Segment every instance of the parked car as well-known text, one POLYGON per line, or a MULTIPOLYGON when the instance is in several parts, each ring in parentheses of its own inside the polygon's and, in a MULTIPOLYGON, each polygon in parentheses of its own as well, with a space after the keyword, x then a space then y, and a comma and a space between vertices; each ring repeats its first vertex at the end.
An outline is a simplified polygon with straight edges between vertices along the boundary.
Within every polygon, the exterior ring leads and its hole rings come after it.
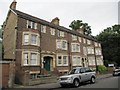
POLYGON ((66 86, 67 85, 72 85, 76 87, 78 87, 82 81, 83 82, 90 81, 91 83, 95 83, 96 79, 96 72, 89 68, 85 67, 75 67, 77 68, 73 68, 67 75, 60 76, 59 78, 59 82, 62 87, 66 86))
POLYGON ((113 71, 113 76, 120 76, 120 68, 116 69, 113 71))

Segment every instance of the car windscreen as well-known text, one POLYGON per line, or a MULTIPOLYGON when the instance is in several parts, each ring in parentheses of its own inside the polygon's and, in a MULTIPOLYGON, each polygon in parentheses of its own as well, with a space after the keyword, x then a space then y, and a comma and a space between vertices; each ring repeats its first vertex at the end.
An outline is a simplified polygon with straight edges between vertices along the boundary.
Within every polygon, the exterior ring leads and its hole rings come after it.
POLYGON ((73 69, 68 73, 71 74, 75 74, 79 73, 80 70, 78 69, 73 69))

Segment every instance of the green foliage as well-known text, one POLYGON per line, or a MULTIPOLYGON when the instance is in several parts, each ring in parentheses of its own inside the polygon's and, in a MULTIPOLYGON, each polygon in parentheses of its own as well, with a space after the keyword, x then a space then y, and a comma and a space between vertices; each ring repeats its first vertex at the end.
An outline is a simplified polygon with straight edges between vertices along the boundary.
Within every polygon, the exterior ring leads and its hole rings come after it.
POLYGON ((119 62, 120 58, 120 25, 114 25, 114 26, 106 28, 107 29, 103 29, 105 30, 103 31, 98 35, 96 36, 97 40, 101 42, 102 45, 103 55, 105 61, 105 65, 109 64, 110 63, 117 63, 117 66, 120 65, 120 60, 119 62))
POLYGON ((82 20, 76 20, 72 21, 70 25, 68 26, 74 30, 81 29, 81 27, 84 31, 84 34, 87 35, 91 35, 92 31, 91 33, 91 27, 87 25, 89 24, 87 23, 83 23, 82 20))
POLYGON ((101 73, 105 72, 107 70, 106 66, 102 65, 98 65, 98 71, 101 73))
POLYGON ((74 30, 81 29, 79 28, 83 25, 82 20, 77 20, 75 21, 76 20, 72 21, 70 25, 68 26, 70 27, 74 30))

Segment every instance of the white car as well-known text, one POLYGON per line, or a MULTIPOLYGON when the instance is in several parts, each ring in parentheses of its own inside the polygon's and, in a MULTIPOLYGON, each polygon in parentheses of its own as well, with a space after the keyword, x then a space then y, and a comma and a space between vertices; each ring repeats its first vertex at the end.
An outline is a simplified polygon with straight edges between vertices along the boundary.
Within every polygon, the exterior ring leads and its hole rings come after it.
POLYGON ((115 69, 113 72, 113 76, 120 76, 120 67, 119 69, 115 69))
POLYGON ((83 82, 90 81, 91 83, 95 83, 96 79, 96 72, 90 69, 91 68, 81 67, 75 67, 77 68, 73 68, 67 75, 61 76, 59 78, 59 82, 62 87, 66 86, 67 85, 74 85, 72 86, 78 87, 82 81, 83 82))

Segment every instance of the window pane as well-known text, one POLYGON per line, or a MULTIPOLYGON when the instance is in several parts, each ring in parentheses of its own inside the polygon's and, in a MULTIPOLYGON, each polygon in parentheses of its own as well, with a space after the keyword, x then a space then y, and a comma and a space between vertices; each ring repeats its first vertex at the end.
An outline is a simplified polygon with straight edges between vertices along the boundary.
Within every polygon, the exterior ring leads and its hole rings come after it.
POLYGON ((22 64, 27 65, 28 65, 28 53, 24 53, 24 63, 22 64))
POLYGON ((67 64, 67 56, 63 56, 63 64, 67 64))
POLYGON ((32 65, 36 65, 37 63, 37 54, 35 53, 31 53, 31 59, 30 64, 32 65))
POLYGON ((37 44, 37 35, 31 35, 31 44, 37 44))
POLYGON ((58 65, 62 64, 62 57, 60 56, 58 56, 58 65))
POLYGON ((67 48, 67 42, 66 41, 62 41, 62 48, 66 50, 67 48))
POLYGON ((29 34, 24 34, 24 44, 28 44, 29 42, 29 34))

